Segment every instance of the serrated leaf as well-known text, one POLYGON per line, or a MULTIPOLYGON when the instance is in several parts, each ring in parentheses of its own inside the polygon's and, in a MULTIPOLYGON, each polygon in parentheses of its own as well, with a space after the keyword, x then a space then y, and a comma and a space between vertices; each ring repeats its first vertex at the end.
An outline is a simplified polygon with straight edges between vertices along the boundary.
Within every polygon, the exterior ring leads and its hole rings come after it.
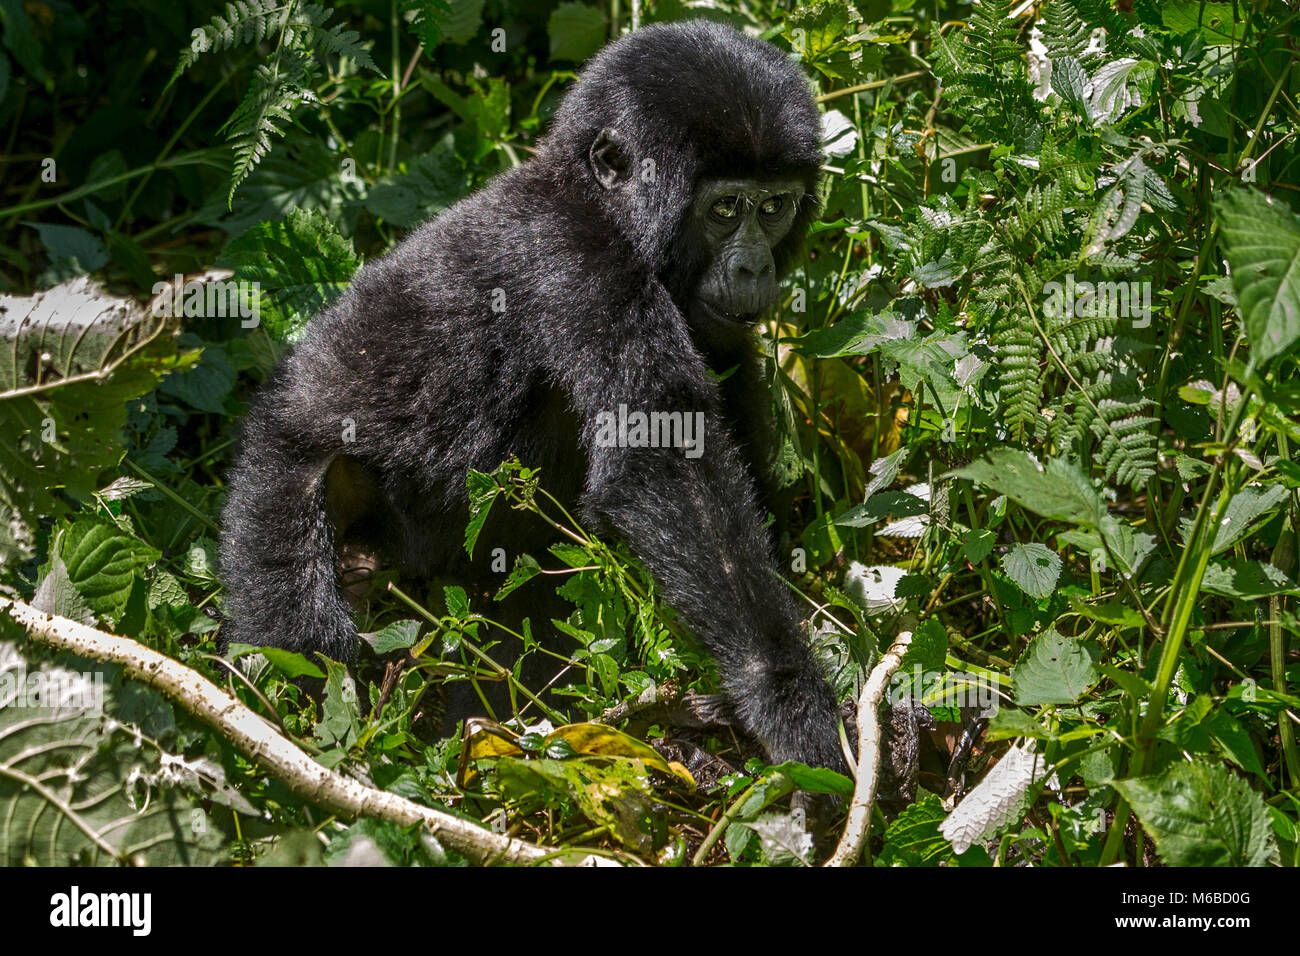
POLYGON ((1021 706, 1045 704, 1074 704, 1097 682, 1099 676, 1092 652, 1079 640, 1050 629, 1034 639, 1011 671, 1016 701, 1021 706))
POLYGON ((943 671, 949 642, 947 630, 938 618, 932 617, 922 622, 914 631, 912 641, 904 657, 902 669, 906 670, 915 665, 919 665, 923 671, 943 671))
POLYGON ((950 845, 940 832, 939 828, 946 815, 939 797, 927 792, 918 802, 907 807, 889 824, 884 837, 884 847, 877 861, 878 865, 890 865, 935 866, 951 855, 950 845))
POLYGON ((259 283, 258 302, 260 321, 272 335, 289 342, 300 340, 308 320, 344 291, 361 262, 350 244, 323 213, 294 208, 282 221, 260 223, 230 242, 221 256, 221 262, 234 269, 240 281, 259 283))
POLYGON ((966 852, 971 846, 991 836, 1004 826, 1020 819, 1026 805, 1030 787, 1043 773, 1043 759, 1034 753, 1031 746, 1011 748, 974 789, 957 806, 942 823, 940 831, 952 844, 954 850, 959 854, 966 852))
POLYGON ((1132 106, 1140 106, 1142 102, 1141 93, 1129 84, 1130 75, 1139 67, 1140 60, 1128 57, 1123 57, 1105 63, 1097 69, 1092 79, 1092 92, 1087 105, 1095 126, 1116 120, 1132 106))
POLYGON ((1235 189, 1229 191, 1216 203, 1225 255, 1230 269, 1246 336, 1251 346, 1251 364, 1259 365, 1289 350, 1300 336, 1300 218, 1283 203, 1253 189, 1235 189))
POLYGON ((58 537, 56 552, 66 567, 69 579, 97 615, 115 626, 126 610, 132 587, 140 574, 148 565, 160 557, 160 553, 129 535, 108 520, 91 517, 81 517, 58 537))
POLYGON ((1223 766, 1200 760, 1174 764, 1160 775, 1112 782, 1132 807, 1145 830, 1152 836, 1162 861, 1171 866, 1264 866, 1276 855, 1276 845, 1262 797, 1223 766))
POLYGON ((1023 451, 1002 447, 991 450, 987 458, 950 473, 955 476, 972 479, 1013 499, 1028 509, 1048 518, 1075 523, 1088 528, 1098 528, 1105 512, 1101 498, 1084 473, 1075 465, 1060 459, 1051 459, 1042 467, 1023 451))
POLYGON ((469 179, 454 144, 454 137, 449 133, 430 151, 416 158, 406 173, 384 177, 369 190, 365 200, 365 207, 372 214, 399 228, 412 228, 440 213, 469 192, 469 179))
POLYGON ((1028 595, 1035 598, 1045 598, 1053 593, 1062 568, 1061 559, 1051 550, 1039 543, 1015 543, 1001 559, 1002 569, 1017 586, 1028 595))

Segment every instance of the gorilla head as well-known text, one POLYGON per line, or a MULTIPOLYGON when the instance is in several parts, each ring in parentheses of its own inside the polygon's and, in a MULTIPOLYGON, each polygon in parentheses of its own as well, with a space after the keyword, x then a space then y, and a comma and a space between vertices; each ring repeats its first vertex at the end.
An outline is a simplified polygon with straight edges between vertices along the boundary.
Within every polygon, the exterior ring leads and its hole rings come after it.
POLYGON ((817 211, 816 194, 821 159, 819 115, 807 80, 789 58, 772 46, 715 23, 647 27, 607 47, 589 63, 575 89, 566 96, 539 159, 583 170, 588 199, 613 212, 616 228, 632 242, 663 281, 696 331, 706 335, 728 325, 749 323, 776 299, 777 284, 817 211))

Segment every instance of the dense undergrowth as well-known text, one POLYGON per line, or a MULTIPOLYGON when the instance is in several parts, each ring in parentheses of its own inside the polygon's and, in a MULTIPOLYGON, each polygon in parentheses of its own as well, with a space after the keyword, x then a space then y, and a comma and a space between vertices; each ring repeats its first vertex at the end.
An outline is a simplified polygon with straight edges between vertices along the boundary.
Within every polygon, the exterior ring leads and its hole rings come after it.
MULTIPOLYGON (((888 713, 893 751, 869 849, 876 865, 1296 864, 1300 791, 1297 543, 1300 423, 1300 79, 1294 43, 1300 14, 1286 2, 830 2, 785 5, 651 3, 646 22, 709 15, 759 32, 801 59, 826 111, 824 213, 764 335, 794 514, 779 546, 837 690, 848 696, 899 630, 915 634, 888 713), (974 788, 995 773, 996 795, 974 788)), ((545 495, 546 477, 512 469, 468 477, 474 510, 517 507, 519 521, 553 521, 571 532, 564 545, 502 565, 503 588, 560 588, 573 614, 552 624, 571 640, 565 691, 544 701, 500 665, 484 630, 494 604, 447 581, 423 593, 380 568, 352 584, 369 649, 355 679, 339 663, 268 651, 239 673, 214 659, 222 596, 214 555, 225 465, 246 398, 318 308, 407 230, 526 157, 578 63, 629 23, 622 5, 466 0, 199 3, 187 11, 166 1, 96 5, 0 2, 1 280, 15 298, 71 281, 96 315, 108 296, 145 303, 177 275, 256 284, 257 323, 190 288, 175 308, 88 327, 65 312, 0 327, 0 591, 138 640, 212 677, 332 766, 422 803, 448 807, 530 840, 672 863, 801 863, 814 851, 785 800, 796 783, 844 793, 847 781, 794 766, 767 768, 730 735, 683 731, 646 701, 715 687, 708 661, 654 598, 654 586, 621 545, 593 538, 545 495), (433 717, 442 682, 507 680, 526 726, 439 738, 433 717), (557 697, 577 720, 615 713, 627 735, 561 727, 557 697)), ((0 651, 0 862, 304 862, 344 858, 363 837, 390 863, 445 863, 456 856, 418 832, 380 821, 339 821, 301 800, 163 697, 101 666, 104 713, 40 697, 41 673, 85 680, 90 665, 43 652, 8 623, 0 651)))

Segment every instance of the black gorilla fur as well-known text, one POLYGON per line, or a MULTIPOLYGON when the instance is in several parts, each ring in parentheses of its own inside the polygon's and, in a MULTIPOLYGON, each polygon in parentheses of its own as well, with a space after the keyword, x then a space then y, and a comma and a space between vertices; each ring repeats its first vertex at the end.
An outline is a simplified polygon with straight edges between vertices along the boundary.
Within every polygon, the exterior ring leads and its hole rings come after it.
POLYGON ((717 24, 695 23, 648 27, 613 43, 592 59, 566 96, 536 156, 412 233, 386 257, 365 265, 345 294, 319 315, 252 405, 230 479, 221 554, 226 586, 226 639, 351 659, 358 641, 336 570, 331 464, 343 456, 370 487, 362 526, 404 574, 487 579, 484 563, 493 548, 540 553, 551 540, 543 522, 507 513, 483 532, 472 567, 463 550, 467 468, 489 471, 512 456, 540 469, 543 485, 597 531, 623 538, 659 582, 662 596, 717 657, 735 721, 766 747, 771 757, 843 768, 834 696, 801 636, 796 605, 778 573, 755 488, 764 447, 766 396, 749 325, 712 316, 692 298, 711 256, 686 216, 702 177, 784 177, 802 185, 792 226, 772 251, 778 273, 786 268, 814 214, 820 155, 819 116, 805 77, 778 49, 717 24), (595 442, 597 415, 620 407, 705 413, 705 454, 691 459, 679 448, 606 448, 595 442), (614 190, 593 174, 593 148, 603 133, 614 132, 632 174, 614 190), (720 383, 710 370, 739 369, 720 383), (355 439, 343 440, 350 419, 355 439))

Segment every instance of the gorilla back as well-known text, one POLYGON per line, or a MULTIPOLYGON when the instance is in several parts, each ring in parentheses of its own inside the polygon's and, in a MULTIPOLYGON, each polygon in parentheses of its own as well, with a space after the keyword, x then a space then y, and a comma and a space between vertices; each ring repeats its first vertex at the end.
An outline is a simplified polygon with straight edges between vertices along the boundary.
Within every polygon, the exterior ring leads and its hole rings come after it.
MULTIPOLYGON (((623 538, 658 581, 662 596, 718 659, 734 720, 766 747, 770 756, 842 768, 835 700, 801 636, 796 608, 777 571, 756 491, 770 437, 766 399, 751 332, 814 214, 820 155, 819 116, 805 78, 780 50, 719 25, 699 22, 647 28, 614 42, 592 59, 565 98, 536 156, 414 232, 385 257, 362 268, 348 291, 318 317, 253 402, 230 479, 222 542, 228 639, 350 659, 358 642, 336 572, 335 537, 349 520, 386 545, 387 558, 409 575, 487 576, 465 558, 466 470, 492 470, 511 456, 540 469, 543 485, 596 530, 623 538), (604 427, 621 412, 679 413, 703 424, 702 446, 611 441, 604 427), (737 370, 720 383, 710 371, 737 370)), ((513 556, 548 544, 541 521, 497 521, 476 551, 475 565, 497 546, 513 556)))

